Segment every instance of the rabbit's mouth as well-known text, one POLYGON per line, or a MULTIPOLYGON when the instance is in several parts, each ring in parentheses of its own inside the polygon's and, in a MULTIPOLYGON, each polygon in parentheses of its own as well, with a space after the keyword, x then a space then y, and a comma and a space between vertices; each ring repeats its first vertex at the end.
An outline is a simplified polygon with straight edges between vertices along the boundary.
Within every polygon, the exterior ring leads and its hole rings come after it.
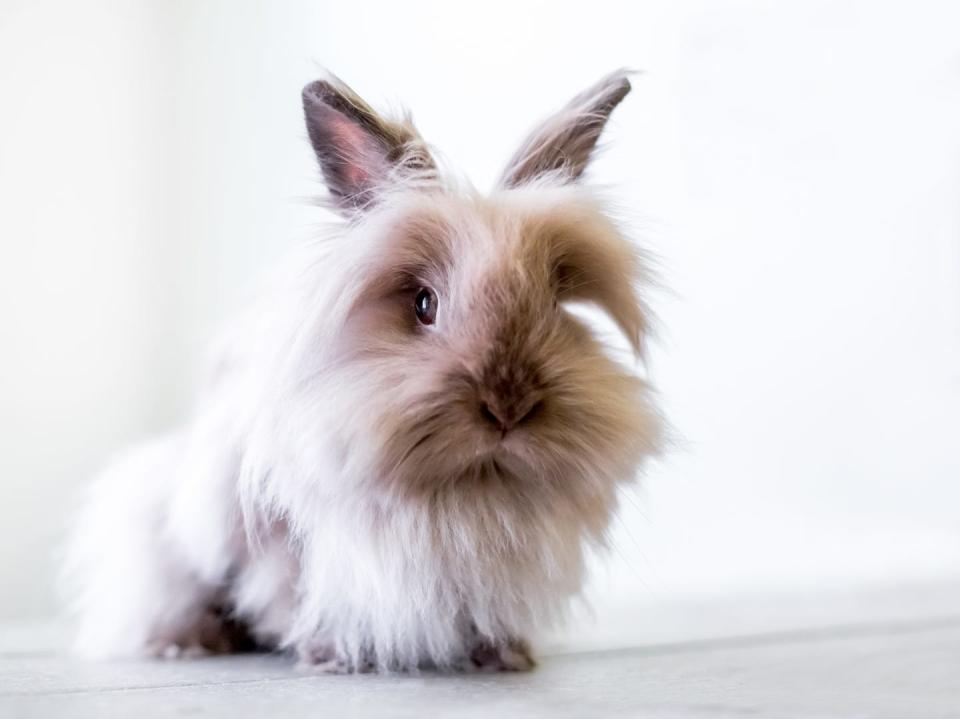
POLYGON ((486 377, 462 367, 443 375, 428 394, 398 404, 398 412, 386 414, 370 444, 375 450, 372 477, 401 494, 432 497, 449 490, 458 493, 474 485, 497 493, 497 486, 527 493, 540 486, 547 492, 570 492, 585 481, 607 485, 632 477, 641 458, 655 449, 657 420, 645 401, 643 382, 615 365, 594 359, 586 369, 570 361, 567 372, 511 372, 508 363, 501 363, 498 372, 486 377))

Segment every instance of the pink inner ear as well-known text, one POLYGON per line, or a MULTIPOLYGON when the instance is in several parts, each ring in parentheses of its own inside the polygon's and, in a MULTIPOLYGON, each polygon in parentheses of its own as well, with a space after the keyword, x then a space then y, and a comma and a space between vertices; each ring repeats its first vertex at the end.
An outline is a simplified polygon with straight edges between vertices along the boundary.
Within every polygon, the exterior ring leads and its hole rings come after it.
POLYGON ((373 171, 382 163, 378 162, 376 143, 362 127, 347 118, 343 117, 336 120, 331 127, 334 147, 341 148, 343 166, 341 170, 344 182, 349 186, 360 188, 370 187, 373 183, 372 179, 373 171))
POLYGON ((355 187, 370 187, 370 176, 357 165, 349 164, 343 168, 344 182, 350 186, 355 187))

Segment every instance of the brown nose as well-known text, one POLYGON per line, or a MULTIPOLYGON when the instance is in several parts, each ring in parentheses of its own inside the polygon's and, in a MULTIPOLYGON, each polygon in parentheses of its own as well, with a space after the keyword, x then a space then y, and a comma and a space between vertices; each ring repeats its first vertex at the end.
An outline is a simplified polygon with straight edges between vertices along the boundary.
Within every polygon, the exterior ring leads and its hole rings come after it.
POLYGON ((543 409, 543 402, 540 395, 532 393, 518 400, 510 401, 491 396, 481 399, 480 414, 486 422, 500 430, 504 435, 519 424, 529 421, 543 409))

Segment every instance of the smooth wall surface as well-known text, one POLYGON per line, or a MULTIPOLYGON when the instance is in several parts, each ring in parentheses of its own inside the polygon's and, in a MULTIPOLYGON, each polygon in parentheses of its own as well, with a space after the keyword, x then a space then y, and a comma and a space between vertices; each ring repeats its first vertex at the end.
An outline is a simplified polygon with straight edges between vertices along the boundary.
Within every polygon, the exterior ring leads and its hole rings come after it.
POLYGON ((0 0, 0 578, 0 618, 37 617, 53 610, 51 554, 80 487, 111 449, 168 426, 186 411, 205 340, 242 300, 259 271, 328 218, 306 201, 321 192, 300 117, 299 90, 325 64, 380 107, 408 104, 425 136, 481 187, 488 187, 530 124, 608 70, 624 65, 643 70, 605 137, 609 149, 592 168, 658 261, 665 290, 652 297, 662 328, 649 368, 678 435, 677 447, 625 501, 608 558, 590 590, 602 605, 824 589, 876 582, 926 581, 960 573, 960 43, 960 6, 949 1, 611 2, 365 3, 89 0, 83 3, 0 0))

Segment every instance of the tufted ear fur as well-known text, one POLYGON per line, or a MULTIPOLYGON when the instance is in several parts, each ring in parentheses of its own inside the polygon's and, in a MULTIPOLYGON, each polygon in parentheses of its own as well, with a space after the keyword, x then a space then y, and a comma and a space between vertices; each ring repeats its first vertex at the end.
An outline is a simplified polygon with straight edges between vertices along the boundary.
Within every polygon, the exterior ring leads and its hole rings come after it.
POLYGON ((585 170, 601 133, 614 109, 631 89, 626 70, 618 70, 603 78, 596 84, 575 97, 564 107, 534 130, 509 162, 499 184, 507 188, 516 187, 548 173, 558 173, 568 181, 576 181, 585 170))
POLYGON ((322 171, 325 182, 337 207, 343 214, 352 215, 375 204, 379 194, 394 184, 414 178, 434 177, 435 165, 426 145, 407 116, 398 121, 384 119, 343 82, 331 75, 328 79, 315 81, 304 88, 302 95, 307 131, 322 171))

